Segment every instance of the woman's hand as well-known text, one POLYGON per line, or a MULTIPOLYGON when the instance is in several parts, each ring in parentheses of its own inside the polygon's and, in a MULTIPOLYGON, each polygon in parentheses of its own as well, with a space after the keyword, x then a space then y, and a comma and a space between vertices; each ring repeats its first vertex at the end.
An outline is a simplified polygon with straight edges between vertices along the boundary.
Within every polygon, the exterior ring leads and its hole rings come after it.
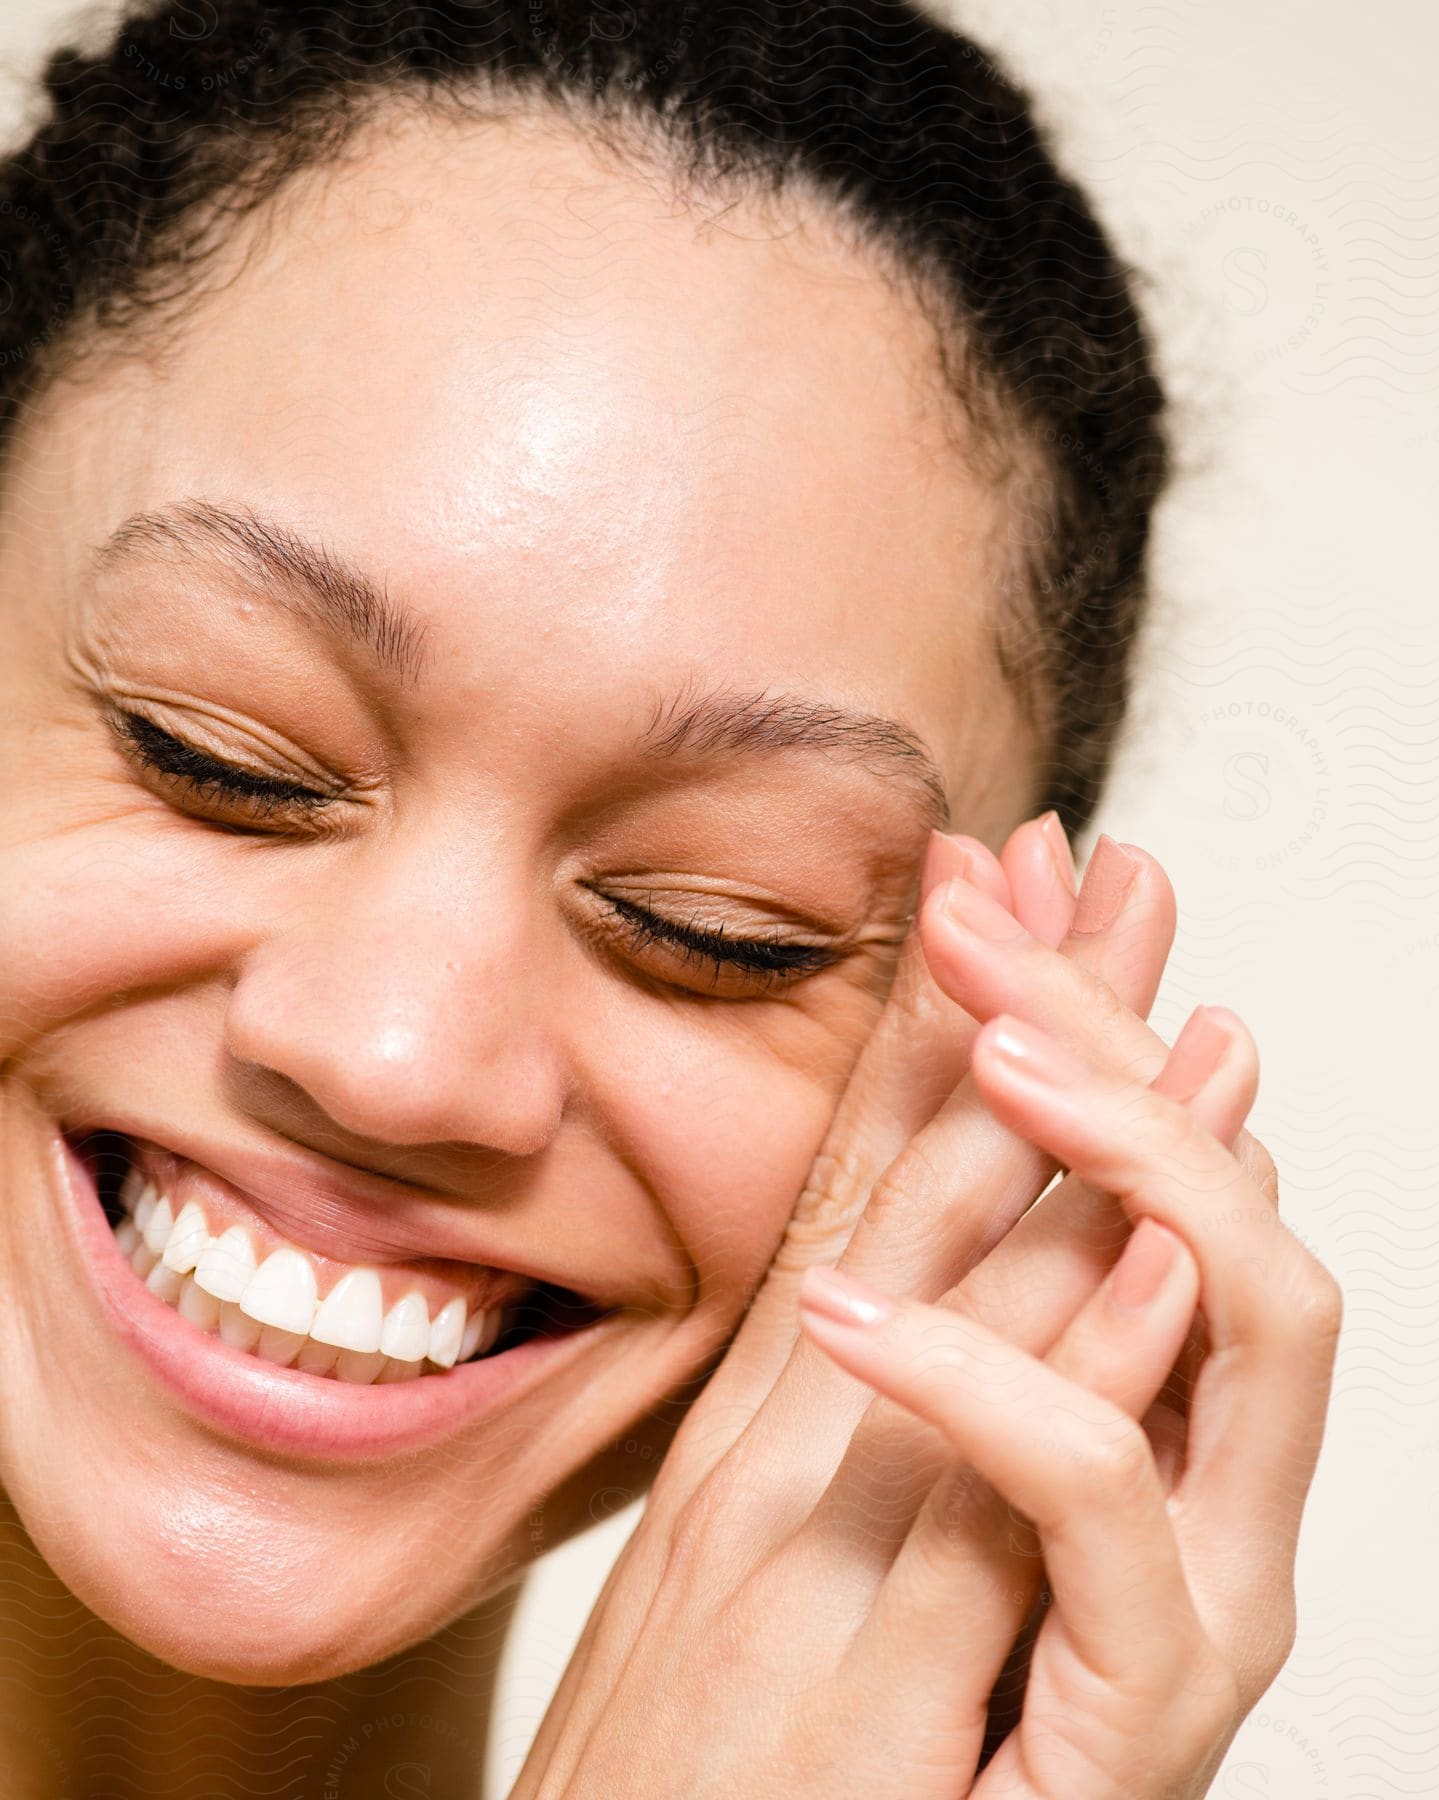
MULTIPOLYGON (((1169 941, 1173 902, 1156 864, 1110 845, 1095 859, 1076 913, 1072 888, 1035 824, 1020 829, 1000 864, 966 841, 937 840, 926 879, 931 886, 959 859, 972 877, 967 906, 982 928, 953 940, 930 904, 922 958, 912 938, 886 1013, 865 1049, 765 1289, 667 1458, 649 1508, 613 1572, 539 1735, 515 1794, 604 1793, 614 1781, 642 1780, 650 1792, 702 1792, 701 1772, 718 1770, 730 1744, 748 1746, 727 1787, 749 1768, 757 1791, 804 1791, 786 1724, 768 1724, 766 1674, 792 1668, 816 1697, 839 1646, 856 1633, 951 1450, 940 1435, 886 1398, 856 1406, 860 1388, 796 1333, 795 1289, 805 1265, 827 1254, 938 1298, 965 1268, 973 1271, 949 1304, 1001 1322, 1009 1342, 1041 1356, 1092 1296, 1128 1233, 1122 1208, 1073 1175, 1009 1232, 1056 1166, 1051 1155, 996 1122, 965 1068, 976 1018, 1001 994, 1009 1010, 1030 1013, 1102 1066, 1151 1074, 1166 1052, 1129 1007, 1148 1008, 1169 941), (681 1680, 667 1631, 694 1647, 681 1680), (731 1624, 714 1644, 702 1620, 712 1606, 731 1624), (1032 924, 1030 936, 997 904, 984 916, 986 891, 1032 924), (815 1635, 837 1606, 848 1629, 815 1635), (699 1763, 675 1763, 676 1730, 699 1763)), ((984 1653, 950 1643, 939 1648, 954 1708, 938 1763, 929 1744, 914 1747, 930 1774, 944 1763, 944 1793, 958 1792, 977 1715, 981 1722, 995 1648, 1010 1645, 1038 1586, 1039 1559, 1030 1557, 1014 1582, 988 1585, 965 1617, 984 1653)), ((1225 1134, 1235 1134, 1250 1097, 1220 1070, 1196 1095, 1225 1134)), ((840 1736, 883 1744, 894 1724, 851 1695, 840 1736)))
MULTIPOLYGON (((1236 1728, 1282 1665, 1292 1642, 1292 1569, 1299 1519, 1321 1437, 1341 1308, 1338 1287, 1288 1233, 1271 1231, 1264 1256, 1248 1255, 1240 1217, 1269 1218, 1268 1198, 1187 1108, 1141 1084, 1092 1070, 1045 1034, 1001 1015, 979 1034, 971 1066, 995 1114, 1122 1202, 1138 1223, 1114 1271, 1044 1360, 1032 1356, 955 1308, 897 1299, 842 1273, 812 1268, 801 1290, 805 1328, 839 1364, 934 1426, 961 1460, 934 1487, 832 1676, 907 1742, 942 1742, 957 1724, 954 1646, 998 1672, 998 1648, 974 1641, 968 1614, 976 1552, 989 1556, 993 1579, 1031 1546, 1008 1541, 991 1501, 998 1495, 1036 1529, 1050 1592, 1032 1653, 1021 1717, 973 1788, 892 1784, 882 1763, 854 1792, 959 1793, 1027 1800, 1184 1800, 1204 1794, 1236 1728), (1137 1420, 1160 1384, 1188 1327, 1197 1294, 1210 1320, 1212 1351, 1193 1403, 1187 1467, 1172 1491, 1137 1420)), ((1200 1029, 1231 1040, 1219 1053, 1248 1060, 1252 1046, 1232 1016, 1199 1013, 1200 1029)))

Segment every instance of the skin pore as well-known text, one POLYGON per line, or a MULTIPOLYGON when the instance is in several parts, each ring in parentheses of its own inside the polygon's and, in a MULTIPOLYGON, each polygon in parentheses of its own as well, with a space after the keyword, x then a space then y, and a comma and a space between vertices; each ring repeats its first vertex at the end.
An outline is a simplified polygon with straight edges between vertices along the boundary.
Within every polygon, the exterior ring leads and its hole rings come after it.
MULTIPOLYGON (((259 1771, 288 1744, 316 1758, 389 1709, 455 1723, 427 1733, 426 1761, 473 1770, 514 1584, 530 1561, 589 1522, 595 1493, 640 1493, 654 1472, 633 1425, 709 1366, 758 1283, 893 973, 933 816, 914 762, 858 724, 824 747, 781 746, 799 708, 720 742, 711 717, 674 743, 680 709, 712 694, 803 702, 896 720, 930 747, 957 827, 994 844, 1032 807, 1035 753, 990 643, 1005 547, 1003 498, 957 453, 925 319, 822 218, 679 207, 555 121, 463 122, 395 105, 331 168, 301 176, 206 265, 203 293, 152 343, 101 349, 38 399, 11 454, 0 515, 0 859, 0 1354, 3 1358, 0 1745, 19 1782, 130 1778, 156 1800, 214 1791, 193 1734, 197 1717, 259 1771), (284 1151, 365 1182, 336 1222, 350 1262, 429 1259, 543 1270, 611 1310, 581 1360, 417 1454, 355 1462, 260 1454, 196 1420, 116 1339, 59 1218, 57 1135, 128 1126, 154 1139, 284 1151), (326 808, 256 811, 141 766, 114 723, 126 711, 214 758, 327 795, 326 808), (684 927, 823 946, 830 962, 786 984, 627 935, 619 901, 684 927), (306 542, 407 618, 398 635, 302 588, 253 546, 306 542)), ((368 1793, 357 1753, 338 1792, 368 1793)), ((299 1201, 285 1228, 306 1245, 299 1201)))

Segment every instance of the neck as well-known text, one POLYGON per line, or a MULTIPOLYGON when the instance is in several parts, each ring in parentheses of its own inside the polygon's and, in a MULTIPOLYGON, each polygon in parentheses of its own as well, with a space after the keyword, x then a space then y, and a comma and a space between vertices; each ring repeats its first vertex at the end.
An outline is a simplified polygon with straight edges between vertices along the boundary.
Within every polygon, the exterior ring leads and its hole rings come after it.
POLYGON ((156 1660, 114 1631, 65 1588, 35 1548, 8 1499, 0 1493, 0 1765, 12 1800, 43 1800, 103 1794, 107 1800, 196 1800, 227 1790, 238 1776, 245 1791, 306 1794, 316 1800, 379 1800, 399 1794, 436 1794, 478 1800, 482 1787, 485 1742, 499 1660, 519 1592, 513 1586, 426 1641, 375 1666, 334 1680, 279 1688, 243 1688, 183 1673, 156 1660))

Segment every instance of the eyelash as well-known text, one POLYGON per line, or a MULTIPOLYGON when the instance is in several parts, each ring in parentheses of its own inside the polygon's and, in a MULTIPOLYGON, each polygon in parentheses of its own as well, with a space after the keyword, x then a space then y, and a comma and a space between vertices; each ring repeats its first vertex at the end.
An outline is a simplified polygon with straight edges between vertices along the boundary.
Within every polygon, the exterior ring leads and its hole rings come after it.
POLYGON ((835 953, 825 947, 780 939, 733 938, 720 927, 703 930, 692 927, 682 927, 629 902, 606 897, 613 914, 627 926, 632 948, 641 948, 648 942, 659 941, 712 964, 717 972, 725 966, 738 966, 769 985, 794 980, 827 967, 837 959, 835 953))
MULTIPOLYGON (((296 784, 261 775, 215 759, 136 714, 119 713, 114 724, 136 760, 156 772, 186 783, 194 799, 222 797, 269 817, 281 809, 313 814, 332 804, 332 798, 296 784)), ((770 938, 734 938, 721 927, 705 929, 680 926, 629 902, 601 896, 627 931, 632 950, 656 941, 680 952, 685 960, 696 958, 709 963, 717 974, 726 967, 736 967, 757 978, 767 987, 791 982, 832 965, 837 954, 824 946, 770 938)))
POLYGON ((139 715, 120 713, 115 726, 138 761, 155 771, 186 783, 193 798, 203 800, 219 796, 256 810, 263 818, 283 808, 313 814, 332 804, 331 797, 277 778, 260 775, 213 758, 139 715))

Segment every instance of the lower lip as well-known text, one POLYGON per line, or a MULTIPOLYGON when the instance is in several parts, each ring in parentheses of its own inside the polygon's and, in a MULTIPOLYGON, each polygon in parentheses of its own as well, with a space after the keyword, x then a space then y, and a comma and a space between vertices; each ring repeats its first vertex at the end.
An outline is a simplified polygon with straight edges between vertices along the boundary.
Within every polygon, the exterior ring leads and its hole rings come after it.
POLYGON ((608 1318, 552 1338, 533 1338, 499 1354, 405 1382, 368 1386, 279 1367, 227 1345, 184 1319, 140 1281, 116 1241, 89 1171, 62 1135, 64 1173, 74 1245, 116 1334, 198 1418, 224 1435, 260 1449, 319 1460, 374 1460, 440 1443, 517 1399, 585 1354, 608 1318))

